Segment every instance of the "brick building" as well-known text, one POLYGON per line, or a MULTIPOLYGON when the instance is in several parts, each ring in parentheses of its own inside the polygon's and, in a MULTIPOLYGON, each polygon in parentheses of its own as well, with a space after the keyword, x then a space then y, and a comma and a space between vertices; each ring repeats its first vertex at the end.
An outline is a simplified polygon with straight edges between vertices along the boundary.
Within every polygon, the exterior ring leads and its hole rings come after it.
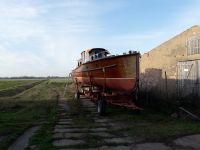
POLYGON ((164 98, 169 98, 186 97, 191 95, 196 96, 196 95, 200 96, 200 88, 199 84, 200 76, 200 26, 193 26, 185 31, 146 53, 141 56, 141 64, 140 69, 141 73, 140 86, 141 91, 150 91, 164 98))

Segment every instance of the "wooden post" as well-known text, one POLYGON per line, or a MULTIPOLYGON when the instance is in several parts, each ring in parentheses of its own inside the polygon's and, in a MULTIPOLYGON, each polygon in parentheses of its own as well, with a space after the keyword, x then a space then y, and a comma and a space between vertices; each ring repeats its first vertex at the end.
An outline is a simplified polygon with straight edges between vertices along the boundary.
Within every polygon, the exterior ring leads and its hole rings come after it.
POLYGON ((167 78, 167 74, 165 70, 165 84, 166 96, 168 100, 168 87, 167 78))

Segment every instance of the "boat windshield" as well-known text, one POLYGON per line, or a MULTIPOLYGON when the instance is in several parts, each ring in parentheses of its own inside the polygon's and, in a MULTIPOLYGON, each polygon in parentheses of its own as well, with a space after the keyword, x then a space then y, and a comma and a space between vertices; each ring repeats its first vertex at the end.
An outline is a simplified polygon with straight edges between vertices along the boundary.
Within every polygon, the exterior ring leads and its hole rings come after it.
POLYGON ((90 59, 91 61, 94 60, 104 58, 108 56, 108 53, 104 51, 103 52, 95 53, 97 54, 90 55, 90 59))
POLYGON ((81 58, 78 62, 78 66, 79 66, 83 63, 84 63, 95 60, 103 58, 108 57, 110 53, 106 50, 102 48, 92 48, 94 49, 89 49, 82 52, 81 54, 81 58))

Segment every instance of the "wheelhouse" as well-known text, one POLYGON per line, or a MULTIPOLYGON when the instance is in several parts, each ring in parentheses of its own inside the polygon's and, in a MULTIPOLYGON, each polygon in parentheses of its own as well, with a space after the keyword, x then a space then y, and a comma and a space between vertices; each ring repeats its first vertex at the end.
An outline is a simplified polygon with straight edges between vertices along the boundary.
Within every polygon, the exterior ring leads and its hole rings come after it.
POLYGON ((78 60, 78 66, 80 66, 82 64, 87 62, 96 60, 101 59, 107 57, 108 57, 109 53, 110 54, 108 50, 101 48, 95 48, 91 49, 88 49, 82 52, 81 55, 81 59, 78 60))

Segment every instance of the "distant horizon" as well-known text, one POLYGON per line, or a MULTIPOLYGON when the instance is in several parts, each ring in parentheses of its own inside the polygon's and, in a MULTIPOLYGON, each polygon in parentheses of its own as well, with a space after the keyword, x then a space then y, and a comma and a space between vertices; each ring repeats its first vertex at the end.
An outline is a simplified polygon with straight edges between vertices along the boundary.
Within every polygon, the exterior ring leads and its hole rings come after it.
POLYGON ((133 50, 138 51, 142 54, 149 51, 180 33, 195 25, 200 25, 200 0, 182 0, 172 1, 164 0, 162 1, 158 0, 150 1, 146 0, 142 1, 126 0, 128 1, 114 0, 104 0, 100 1, 94 0, 61 0, 57 1, 51 0, 42 1, 38 0, 0 0, 0 77, 25 76, 39 76, 43 77, 55 75, 58 76, 67 76, 77 65, 77 61, 80 57, 80 53, 84 50, 90 48, 101 47, 109 50, 114 55, 133 50))

